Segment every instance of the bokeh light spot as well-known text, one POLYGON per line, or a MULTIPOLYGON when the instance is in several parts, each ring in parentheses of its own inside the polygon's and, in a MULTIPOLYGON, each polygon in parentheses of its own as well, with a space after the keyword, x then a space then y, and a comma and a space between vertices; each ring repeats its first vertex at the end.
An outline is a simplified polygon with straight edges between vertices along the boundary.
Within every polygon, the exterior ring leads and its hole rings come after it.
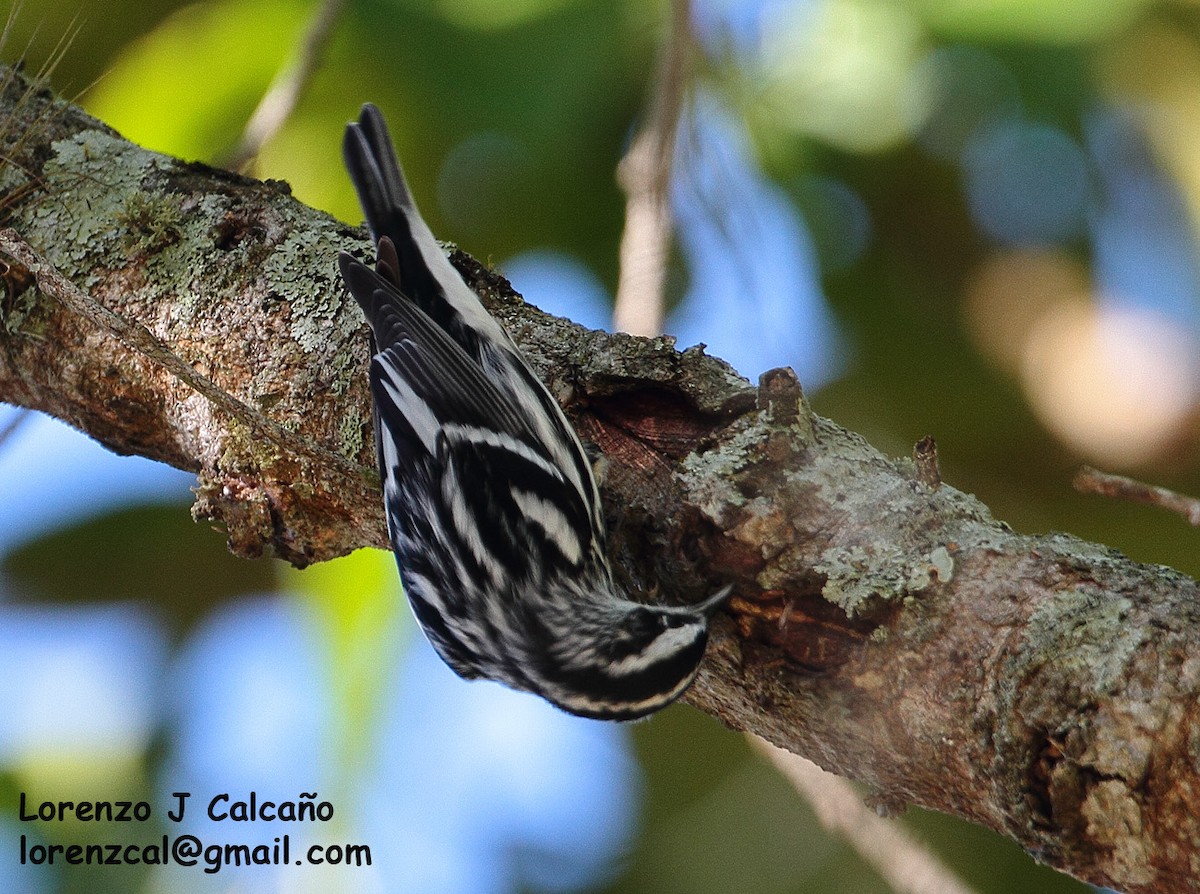
POLYGON ((810 134, 852 151, 877 151, 893 145, 908 136, 915 100, 909 88, 911 71, 924 52, 924 34, 919 24, 903 7, 877 0, 831 0, 814 8, 807 4, 779 8, 764 35, 761 60, 765 102, 778 121, 800 133, 810 134))
POLYGON ((1157 314, 1137 309, 1120 309, 1065 303, 1047 312, 1031 330, 1022 366, 1022 381, 1033 409, 1046 426, 1071 447, 1094 462, 1113 467, 1129 467, 1150 462, 1180 439, 1190 414, 1195 410, 1200 376, 1196 340, 1157 314))
POLYGON ((0 613, 0 714, 0 763, 40 773, 53 765, 60 780, 69 775, 71 763, 96 769, 107 761, 129 766, 139 760, 149 741, 154 726, 158 704, 157 686, 165 656, 166 636, 141 608, 133 604, 95 607, 39 607, 4 606, 0 613))
POLYGON ((1022 365, 1028 335, 1048 308, 1072 302, 1085 306, 1091 301, 1087 272, 1077 260, 1062 252, 1045 250, 1019 250, 998 253, 988 257, 973 274, 967 288, 964 309, 966 326, 974 342, 987 357, 1007 372, 1017 375, 1022 365))
POLYGON ((968 143, 963 155, 970 209, 980 228, 997 241, 1009 245, 1044 245, 1064 242, 1083 235, 1090 191, 1088 162, 1082 150, 1066 133, 1050 126, 1017 120, 1009 120, 981 130, 968 143))

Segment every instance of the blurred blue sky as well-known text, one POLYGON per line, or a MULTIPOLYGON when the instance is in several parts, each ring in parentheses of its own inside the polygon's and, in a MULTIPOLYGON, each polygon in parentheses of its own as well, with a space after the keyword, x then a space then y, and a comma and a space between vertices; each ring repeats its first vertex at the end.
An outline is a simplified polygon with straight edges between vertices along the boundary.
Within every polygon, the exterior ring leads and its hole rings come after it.
POLYGON ((832 379, 842 363, 845 345, 827 305, 820 283, 820 271, 808 228, 792 200, 760 171, 743 124, 712 93, 700 92, 680 127, 672 190, 672 202, 681 246, 687 262, 689 287, 681 305, 667 319, 666 330, 679 338, 680 347, 705 342, 711 353, 723 358, 754 382, 767 368, 793 366, 806 389, 815 390, 832 379))
MULTIPOLYGON (((751 380, 772 367, 793 366, 807 388, 815 389, 831 380, 844 360, 845 345, 823 295, 816 256, 805 221, 787 194, 760 171, 743 124, 714 93, 700 92, 680 127, 671 191, 677 234, 686 262, 688 288, 679 306, 667 318, 665 328, 682 348, 701 343, 751 380)), ((565 253, 534 249, 500 264, 518 292, 539 308, 594 328, 612 330, 612 298, 589 268, 565 253)), ((868 238, 865 216, 859 215, 846 224, 862 231, 842 242, 862 250, 868 238)))
POLYGON ((1086 143, 1094 165, 1100 193, 1089 217, 1093 255, 1093 270, 1102 300, 1149 309, 1179 323, 1194 333, 1200 333, 1200 276, 1195 240, 1182 193, 1155 163, 1145 142, 1127 112, 1114 107, 1098 107, 1084 120, 1086 143))
MULTIPOLYGON (((43 414, 36 414, 22 424, 0 450, 0 554, 48 530, 113 509, 142 502, 174 500, 190 504, 190 487, 195 484, 195 476, 140 457, 120 457, 106 450, 89 437, 43 414)), ((19 411, 0 403, 0 430, 19 411)))

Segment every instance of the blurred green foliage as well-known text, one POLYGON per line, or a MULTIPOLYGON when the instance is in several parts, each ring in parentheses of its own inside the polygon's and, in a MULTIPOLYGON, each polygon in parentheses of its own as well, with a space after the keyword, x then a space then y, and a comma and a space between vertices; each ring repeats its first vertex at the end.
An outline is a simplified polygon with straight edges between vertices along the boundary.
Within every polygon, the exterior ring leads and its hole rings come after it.
POLYGON ((22 601, 30 604, 141 601, 153 607, 154 613, 180 637, 225 601, 247 593, 271 591, 275 584, 275 571, 269 563, 238 560, 229 552, 219 534, 193 522, 183 505, 150 505, 122 509, 57 529, 13 550, 4 557, 3 569, 10 577, 10 589, 22 601))
POLYGON ((378 735, 380 705, 386 703, 389 674, 405 639, 397 637, 398 620, 407 621, 410 617, 402 601, 393 558, 388 552, 363 549, 333 562, 326 562, 301 572, 279 565, 280 583, 287 590, 298 593, 317 619, 317 628, 323 632, 329 667, 338 669, 333 676, 333 717, 328 745, 337 762, 336 774, 338 789, 351 789, 356 770, 367 760, 378 735))

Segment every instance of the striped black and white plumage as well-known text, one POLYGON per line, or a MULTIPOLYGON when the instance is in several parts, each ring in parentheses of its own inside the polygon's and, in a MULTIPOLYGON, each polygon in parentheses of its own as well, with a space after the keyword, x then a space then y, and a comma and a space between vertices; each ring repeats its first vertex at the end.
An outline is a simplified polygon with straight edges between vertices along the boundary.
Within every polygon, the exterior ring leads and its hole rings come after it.
POLYGON ((390 537, 408 598, 424 632, 445 662, 464 678, 489 678, 537 694, 569 712, 595 718, 632 719, 665 707, 692 682, 706 645, 708 621, 725 596, 724 592, 693 608, 646 605, 628 599, 616 589, 605 552, 605 526, 591 464, 562 411, 504 331, 448 261, 412 201, 379 110, 369 104, 345 133, 344 156, 378 250, 375 271, 343 252, 340 261, 343 277, 369 322, 376 350, 370 370, 378 451, 390 537))

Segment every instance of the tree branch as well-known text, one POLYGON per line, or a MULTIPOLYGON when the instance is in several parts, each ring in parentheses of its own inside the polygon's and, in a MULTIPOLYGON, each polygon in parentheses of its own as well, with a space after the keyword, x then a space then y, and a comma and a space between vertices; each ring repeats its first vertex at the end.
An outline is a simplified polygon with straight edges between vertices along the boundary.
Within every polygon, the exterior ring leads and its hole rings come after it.
POLYGON ((617 330, 637 335, 655 336, 661 333, 665 307, 665 287, 673 228, 669 191, 677 131, 687 89, 689 65, 693 43, 690 0, 671 0, 670 30, 661 51, 644 120, 618 167, 618 181, 626 196, 625 224, 619 250, 619 277, 615 296, 613 320, 617 330))
MULTIPOLYGON (((1064 535, 1022 536, 995 520, 978 500, 939 482, 935 463, 884 458, 858 436, 811 412, 791 371, 770 372, 755 388, 697 348, 677 353, 672 341, 590 332, 523 304, 502 278, 458 252, 454 262, 528 354, 583 433, 607 453, 606 500, 623 511, 612 521, 614 557, 633 580, 659 587, 663 599, 687 600, 730 580, 737 595, 715 626, 708 657, 688 701, 727 722, 873 787, 882 807, 915 803, 957 814, 1007 834, 1044 861, 1094 882, 1131 892, 1200 891, 1200 658, 1200 588, 1195 581, 1064 535)), ((6 71, 0 79, 0 203, 4 219, 38 254, 10 267, 0 304, 0 399, 63 417, 118 452, 149 456, 198 473, 196 515, 223 523, 235 553, 272 553, 300 565, 386 541, 372 465, 365 327, 334 273, 338 248, 367 253, 365 234, 294 202, 281 184, 262 183, 143 151, 76 109, 6 71), (34 275, 48 294, 56 271, 94 304, 153 337, 138 341, 25 285, 34 275), (196 375, 154 356, 157 344, 196 375), (230 395, 226 402, 196 387, 201 380, 230 395)))
POLYGON ((225 161, 230 169, 247 171, 266 143, 276 135, 292 114, 301 97, 320 64, 345 6, 345 0, 321 0, 312 17, 298 47, 285 67, 279 71, 251 116, 236 148, 225 161))
POLYGON ((933 854, 894 823, 870 810, 850 783, 821 769, 806 759, 778 748, 755 736, 747 736, 750 746, 770 762, 795 788, 816 813, 818 820, 825 829, 843 838, 884 881, 892 894, 975 894, 974 890, 957 877, 933 854))
POLYGON ((1084 465, 1073 479, 1074 488, 1081 493, 1093 493, 1108 497, 1162 508, 1179 514, 1192 526, 1200 527, 1200 499, 1177 493, 1168 489, 1144 483, 1124 476, 1106 473, 1084 465))

